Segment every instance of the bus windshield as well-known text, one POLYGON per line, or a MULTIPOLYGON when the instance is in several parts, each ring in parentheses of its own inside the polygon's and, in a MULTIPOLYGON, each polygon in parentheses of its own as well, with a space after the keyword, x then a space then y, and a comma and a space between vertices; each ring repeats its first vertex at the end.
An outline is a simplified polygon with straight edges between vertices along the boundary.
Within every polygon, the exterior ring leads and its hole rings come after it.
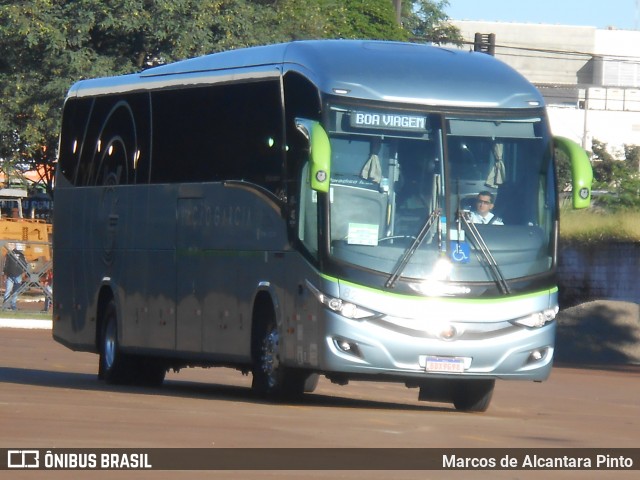
POLYGON ((332 152, 330 204, 330 255, 334 260, 411 280, 429 280, 434 278, 462 282, 506 281, 547 272, 552 266, 552 231, 557 212, 550 138, 544 117, 476 116, 360 111, 335 108, 329 130, 332 152), (449 259, 443 271, 443 258, 449 259))

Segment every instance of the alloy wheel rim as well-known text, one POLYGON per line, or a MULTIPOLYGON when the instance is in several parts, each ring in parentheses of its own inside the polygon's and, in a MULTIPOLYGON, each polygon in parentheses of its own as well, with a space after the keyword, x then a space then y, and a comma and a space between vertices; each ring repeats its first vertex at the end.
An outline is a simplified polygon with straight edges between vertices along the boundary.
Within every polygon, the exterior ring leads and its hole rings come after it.
POLYGON ((105 366, 109 370, 113 365, 115 358, 115 348, 116 343, 115 336, 115 329, 113 321, 109 321, 105 332, 104 349, 105 366))
POLYGON ((268 388, 273 389, 277 384, 277 371, 279 367, 279 336, 276 329, 274 327, 265 338, 263 345, 262 366, 262 370, 266 375, 268 388))

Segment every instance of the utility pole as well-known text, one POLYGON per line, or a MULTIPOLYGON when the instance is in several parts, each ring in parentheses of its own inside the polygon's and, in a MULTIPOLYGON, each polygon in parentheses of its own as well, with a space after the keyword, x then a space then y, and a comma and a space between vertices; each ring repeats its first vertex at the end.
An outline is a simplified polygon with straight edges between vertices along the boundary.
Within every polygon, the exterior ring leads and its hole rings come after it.
POLYGON ((586 151, 591 149, 587 149, 589 127, 588 123, 589 101, 589 88, 588 85, 585 89, 584 112, 583 134, 582 139, 582 148, 586 151))
POLYGON ((474 51, 478 52, 482 52, 490 55, 495 57, 495 42, 496 36, 494 33, 486 34, 479 33, 475 33, 474 40, 474 51))

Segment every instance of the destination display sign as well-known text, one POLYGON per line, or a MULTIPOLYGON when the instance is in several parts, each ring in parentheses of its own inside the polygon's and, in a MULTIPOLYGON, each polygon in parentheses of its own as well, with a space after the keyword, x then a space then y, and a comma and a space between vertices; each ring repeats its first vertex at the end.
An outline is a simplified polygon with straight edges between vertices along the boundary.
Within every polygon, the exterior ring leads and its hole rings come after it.
POLYGON ((426 118, 425 116, 408 115, 404 114, 375 112, 359 111, 353 111, 350 115, 350 126, 354 128, 381 129, 395 130, 415 132, 419 132, 423 133, 427 131, 426 118))

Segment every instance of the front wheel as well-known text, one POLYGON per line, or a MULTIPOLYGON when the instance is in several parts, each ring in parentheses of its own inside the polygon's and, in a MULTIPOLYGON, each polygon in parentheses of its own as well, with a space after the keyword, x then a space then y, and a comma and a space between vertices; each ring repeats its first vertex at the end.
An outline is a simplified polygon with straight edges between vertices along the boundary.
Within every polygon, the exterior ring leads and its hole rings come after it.
POLYGON ((453 403, 457 410, 469 412, 485 412, 488 408, 492 398, 495 384, 495 380, 469 380, 459 383, 454 390, 453 403))
POLYGON ((435 378, 427 381, 420 386, 419 400, 425 401, 444 402, 452 402, 456 410, 468 412, 485 412, 488 408, 493 394, 495 383, 495 379, 465 379, 435 378))
POLYGON ((252 389, 260 395, 275 398, 297 399, 302 396, 305 391, 311 391, 315 388, 314 377, 303 371, 286 367, 281 364, 280 337, 275 321, 269 321, 260 338, 260 347, 254 357, 252 389))

